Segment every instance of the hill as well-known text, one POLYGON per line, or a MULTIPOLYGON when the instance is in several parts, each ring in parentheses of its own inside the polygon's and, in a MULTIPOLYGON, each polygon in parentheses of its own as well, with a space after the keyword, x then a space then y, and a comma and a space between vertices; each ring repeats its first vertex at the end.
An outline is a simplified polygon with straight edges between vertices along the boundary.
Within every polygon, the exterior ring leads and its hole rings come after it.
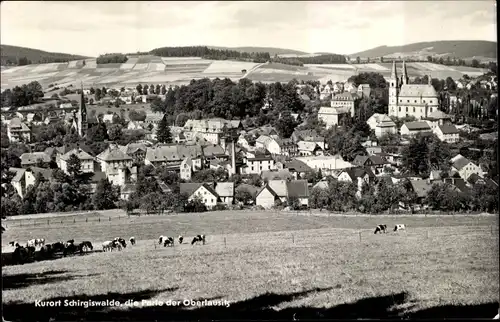
POLYGON ((496 42, 486 41, 465 41, 440 41, 415 43, 402 46, 382 46, 349 55, 352 57, 374 58, 383 56, 386 57, 420 57, 424 59, 428 56, 448 56, 463 59, 482 58, 482 61, 492 60, 496 61, 497 56, 496 54, 497 46, 496 42))
POLYGON ((278 55, 289 54, 300 55, 304 55, 308 54, 308 53, 301 51, 296 50, 279 48, 269 47, 221 47, 209 46, 207 47, 212 49, 227 50, 232 50, 240 52, 249 52, 247 53, 256 52, 268 52, 271 56, 278 55))
POLYGON ((40 50, 30 48, 6 45, 0 45, 1 59, 1 66, 10 65, 17 65, 20 59, 25 57, 29 61, 34 64, 43 63, 53 63, 68 62, 74 60, 84 59, 88 57, 78 55, 74 55, 62 53, 58 53, 48 52, 40 50))

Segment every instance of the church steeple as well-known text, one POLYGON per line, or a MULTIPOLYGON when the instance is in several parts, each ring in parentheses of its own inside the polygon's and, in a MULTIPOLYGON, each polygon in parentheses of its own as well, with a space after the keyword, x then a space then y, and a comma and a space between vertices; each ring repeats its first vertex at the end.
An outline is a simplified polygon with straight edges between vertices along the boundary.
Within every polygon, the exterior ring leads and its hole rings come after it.
POLYGON ((78 120, 78 125, 77 123, 78 130, 78 134, 83 138, 86 134, 88 124, 87 123, 87 112, 85 104, 85 98, 83 88, 83 82, 81 82, 81 87, 80 104, 77 118, 78 120))
POLYGON ((403 59, 402 70, 402 84, 406 85, 407 83, 408 85, 408 80, 409 80, 406 67, 405 61, 403 59))
POLYGON ((393 60, 393 64, 391 74, 391 79, 397 80, 397 73, 396 66, 396 62, 397 61, 393 60))

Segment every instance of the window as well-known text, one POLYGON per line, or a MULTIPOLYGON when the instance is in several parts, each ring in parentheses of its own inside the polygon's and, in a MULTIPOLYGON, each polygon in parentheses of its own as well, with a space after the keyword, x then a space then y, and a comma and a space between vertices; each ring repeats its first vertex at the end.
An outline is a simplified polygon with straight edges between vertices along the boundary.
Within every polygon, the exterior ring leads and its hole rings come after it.
POLYGON ((416 103, 417 103, 417 100, 413 101, 416 103))
POLYGON ((398 107, 399 112, 401 112, 401 106, 398 107))
POLYGON ((408 112, 408 107, 406 107, 406 112, 408 112))
POLYGON ((423 103, 426 103, 425 99, 424 101, 423 99, 423 103))
POLYGON ((411 101, 407 100, 407 104, 408 103, 411 101))
POLYGON ((413 112, 415 113, 416 112, 416 108, 414 106, 413 108, 413 112))
POLYGON ((214 199, 211 199, 212 204, 214 201, 214 199))

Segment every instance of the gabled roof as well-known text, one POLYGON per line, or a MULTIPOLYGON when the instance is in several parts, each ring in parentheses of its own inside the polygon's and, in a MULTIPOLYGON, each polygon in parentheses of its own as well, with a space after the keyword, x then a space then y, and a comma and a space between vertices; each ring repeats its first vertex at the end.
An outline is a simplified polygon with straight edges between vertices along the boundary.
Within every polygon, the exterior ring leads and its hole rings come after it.
POLYGON ((279 197, 287 197, 287 181, 285 180, 269 180, 268 185, 276 194, 279 197))
POLYGON ((420 130, 431 130, 430 126, 425 122, 423 121, 414 121, 412 122, 407 122, 402 125, 405 126, 411 131, 420 130))
POLYGON ((447 124, 442 124, 444 125, 439 125, 438 127, 443 134, 458 134, 459 132, 457 128, 453 125, 447 124))
POLYGON ((209 184, 205 183, 180 183, 180 193, 183 194, 187 194, 189 197, 193 195, 199 188, 203 186, 205 188, 216 197, 218 197, 218 195, 214 189, 209 184))
POLYGON ((92 160, 94 159, 93 156, 83 150, 84 149, 78 148, 76 148, 72 150, 63 155, 61 155, 60 159, 65 161, 69 160, 70 156, 73 154, 74 154, 81 160, 92 160))
POLYGON ((314 142, 299 141, 298 143, 297 141, 297 149, 300 150, 304 151, 313 152, 317 149, 315 148, 319 148, 319 146, 314 142))
POLYGON ((34 152, 32 153, 23 153, 20 157, 22 166, 23 165, 36 164, 40 158, 42 162, 49 163, 51 160, 50 156, 48 155, 44 152, 34 152))
POLYGON ((313 189, 328 189, 329 187, 329 185, 328 181, 324 180, 325 181, 320 181, 313 186, 313 189))
POLYGON ((437 119, 435 120, 444 119, 450 119, 451 117, 445 113, 439 110, 436 110, 428 115, 427 119, 437 119))
POLYGON ((211 144, 203 147, 203 153, 205 157, 209 157, 216 156, 225 155, 225 151, 224 150, 220 145, 211 144))
POLYGON ((265 170, 261 172, 261 178, 263 179, 274 180, 278 180, 275 178, 279 178, 279 180, 284 180, 291 179, 294 177, 293 176, 288 169, 284 169, 282 170, 265 170))
POLYGON ((427 196, 432 187, 433 186, 426 181, 428 180, 410 180, 411 185, 418 198, 423 198, 427 196))
POLYGON ((220 183, 215 183, 215 191, 219 197, 233 197, 234 195, 234 182, 218 182, 220 183))
POLYGON ((311 172, 314 170, 305 163, 299 160, 294 159, 289 162, 287 162, 284 164, 285 168, 287 168, 293 171, 300 172, 311 172))
POLYGON ((295 181, 290 181, 286 183, 288 197, 307 198, 309 197, 309 193, 308 184, 307 180, 293 180, 295 181))
POLYGON ((133 154, 139 151, 143 151, 144 153, 146 152, 148 147, 146 144, 142 143, 131 142, 125 146, 121 146, 119 147, 121 151, 127 154, 133 154))
POLYGON ((379 118, 376 126, 379 127, 395 127, 396 125, 390 118, 388 115, 384 114, 382 114, 379 118))
POLYGON ((399 94, 400 97, 428 97, 437 98, 437 95, 438 96, 436 91, 432 85, 424 84, 403 84, 401 87, 399 94))
POLYGON ((373 155, 365 156, 357 155, 353 162, 355 164, 362 166, 364 166, 369 159, 373 164, 374 165, 382 165, 387 164, 389 163, 379 156, 375 155, 373 155))
POLYGON ((363 176, 367 175, 372 178, 376 177, 375 176, 371 170, 367 168, 358 167, 355 167, 351 168, 343 169, 341 173, 344 172, 354 181, 358 178, 365 177, 363 176))
POLYGON ((148 148, 146 154, 146 158, 152 162, 156 161, 160 162, 165 161, 181 161, 187 157, 197 158, 202 156, 202 150, 201 146, 197 145, 163 145, 152 148, 148 148))
POLYGON ((469 164, 471 161, 468 159, 464 157, 460 157, 462 158, 458 158, 452 163, 453 167, 457 169, 459 171, 469 164))
POLYGON ((327 114, 334 115, 345 114, 349 112, 347 108, 341 107, 320 107, 318 114, 327 114))
POLYGON ((22 179, 25 173, 26 169, 20 168, 11 168, 13 167, 9 168, 9 171, 15 173, 14 177, 12 178, 11 182, 20 182, 22 179))
POLYGON ((117 146, 116 146, 111 145, 96 157, 100 159, 107 162, 114 161, 123 161, 132 160, 132 157, 131 157, 124 152, 117 146))

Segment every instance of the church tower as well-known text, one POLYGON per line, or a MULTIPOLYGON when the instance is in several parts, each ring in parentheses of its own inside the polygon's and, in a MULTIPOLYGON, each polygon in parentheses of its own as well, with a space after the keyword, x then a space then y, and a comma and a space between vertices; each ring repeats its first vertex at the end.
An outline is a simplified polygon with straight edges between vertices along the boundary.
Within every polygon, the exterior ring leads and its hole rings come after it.
POLYGON ((409 78, 407 72, 405 61, 403 59, 402 70, 402 85, 406 85, 409 84, 409 78))
POLYGON ((81 85, 81 91, 80 104, 77 117, 78 121, 77 128, 78 126, 78 133, 80 137, 84 137, 86 134, 88 126, 87 119, 87 112, 85 104, 85 99, 83 89, 83 82, 81 85))
POLYGON ((396 66, 396 62, 394 59, 391 74, 391 76, 389 80, 389 104, 388 108, 389 116, 397 116, 397 112, 398 106, 397 107, 398 98, 398 94, 399 84, 397 74, 396 66))

